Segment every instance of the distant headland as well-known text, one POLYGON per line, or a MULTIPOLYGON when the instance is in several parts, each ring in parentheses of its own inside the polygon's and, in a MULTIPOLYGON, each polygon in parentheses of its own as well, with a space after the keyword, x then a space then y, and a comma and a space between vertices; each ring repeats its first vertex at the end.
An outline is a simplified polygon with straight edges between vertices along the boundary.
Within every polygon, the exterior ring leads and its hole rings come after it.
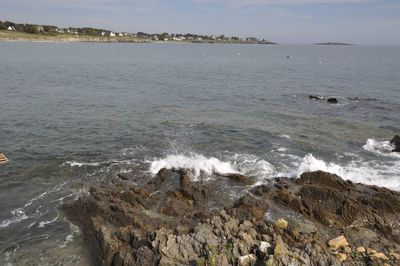
POLYGON ((321 43, 315 43, 315 45, 354 45, 352 44, 347 43, 335 42, 323 42, 321 43))
POLYGON ((24 24, 7 21, 0 21, 0 41, 33 41, 80 42, 123 42, 142 43, 165 42, 200 43, 215 43, 260 44, 276 44, 276 43, 254 37, 248 37, 244 38, 234 36, 228 37, 224 35, 217 36, 211 35, 204 35, 188 33, 184 34, 154 33, 136 32, 138 33, 122 32, 117 32, 109 30, 86 27, 79 28, 73 27, 67 27, 63 28, 52 25, 24 24))

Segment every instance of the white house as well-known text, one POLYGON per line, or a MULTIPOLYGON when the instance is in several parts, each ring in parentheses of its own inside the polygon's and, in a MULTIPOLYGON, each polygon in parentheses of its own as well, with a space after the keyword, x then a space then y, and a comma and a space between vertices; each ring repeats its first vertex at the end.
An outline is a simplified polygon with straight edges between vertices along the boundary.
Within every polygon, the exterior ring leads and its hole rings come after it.
POLYGON ((103 36, 105 36, 105 32, 104 31, 100 34, 103 36))
POLYGON ((110 37, 115 37, 117 35, 113 32, 110 32, 110 37))
POLYGON ((14 26, 9 26, 8 29, 10 31, 15 31, 16 30, 14 26))
POLYGON ((123 33, 119 33, 118 35, 119 37, 123 37, 124 36, 123 33))

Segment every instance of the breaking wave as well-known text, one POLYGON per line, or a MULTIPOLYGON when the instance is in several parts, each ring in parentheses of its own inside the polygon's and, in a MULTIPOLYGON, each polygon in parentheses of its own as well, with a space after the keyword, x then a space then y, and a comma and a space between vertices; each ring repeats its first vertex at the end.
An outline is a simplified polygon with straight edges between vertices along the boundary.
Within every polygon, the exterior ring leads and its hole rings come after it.
POLYGON ((400 158, 400 154, 392 152, 392 151, 395 147, 388 141, 380 141, 373 139, 368 139, 366 143, 363 147, 364 150, 383 156, 394 157, 400 158))
POLYGON ((224 156, 222 160, 214 157, 207 157, 200 154, 192 153, 187 155, 183 154, 167 155, 166 157, 156 159, 150 162, 149 172, 155 175, 163 168, 171 169, 174 168, 181 168, 190 169, 193 171, 192 175, 193 179, 197 180, 200 178, 209 177, 216 173, 226 174, 227 173, 239 173, 245 175, 251 176, 259 180, 268 179, 272 178, 276 171, 275 167, 269 162, 254 155, 242 154, 237 154, 237 153, 224 156))
POLYGON ((196 180, 202 175, 211 176, 214 172, 223 173, 238 173, 234 166, 229 162, 223 162, 216 158, 212 157, 208 158, 202 155, 194 154, 188 155, 169 155, 164 158, 155 160, 151 162, 150 169, 151 174, 157 174, 162 168, 166 168, 170 169, 175 168, 184 168, 193 170, 193 176, 196 180))
POLYGON ((238 173, 254 177, 257 182, 265 182, 279 176, 294 178, 298 178, 302 173, 320 170, 338 175, 344 179, 364 184, 381 186, 400 191, 400 161, 396 160, 381 162, 383 161, 364 161, 356 157, 346 163, 327 162, 310 154, 303 157, 282 153, 287 159, 285 165, 280 162, 273 164, 254 155, 236 154, 224 157, 220 159, 192 153, 188 155, 181 154, 173 155, 168 155, 163 158, 159 158, 148 162, 150 163, 149 172, 154 175, 163 168, 181 168, 192 169, 192 176, 194 180, 211 177, 213 173, 238 173))
POLYGON ((326 162, 321 159, 315 157, 310 153, 299 161, 294 163, 296 167, 286 174, 290 177, 299 177, 302 173, 320 170, 335 174, 346 180, 350 180, 354 182, 362 183, 370 185, 375 185, 385 187, 396 190, 400 190, 400 161, 395 161, 382 163, 381 161, 371 161, 367 162, 359 160, 354 160, 344 165, 337 164, 332 162, 326 162))
POLYGON ((108 166, 124 164, 128 165, 135 164, 135 160, 105 160, 107 161, 91 162, 85 162, 71 161, 67 161, 63 164, 73 167, 83 167, 87 166, 91 167, 104 166, 108 166))

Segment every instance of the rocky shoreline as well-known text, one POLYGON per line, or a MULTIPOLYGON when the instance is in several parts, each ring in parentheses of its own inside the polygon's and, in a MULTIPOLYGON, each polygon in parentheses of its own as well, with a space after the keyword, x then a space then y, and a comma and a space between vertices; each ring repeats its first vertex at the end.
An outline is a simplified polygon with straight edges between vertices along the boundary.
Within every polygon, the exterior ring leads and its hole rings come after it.
POLYGON ((400 193, 384 188, 353 183, 335 175, 320 171, 302 174, 299 179, 277 178, 266 185, 252 185, 252 178, 235 174, 221 174, 210 180, 193 182, 189 169, 163 169, 151 180, 139 186, 132 177, 117 177, 110 183, 104 183, 91 187, 86 195, 82 195, 77 201, 63 204, 63 209, 70 220, 80 226, 91 251, 94 265, 318 265, 400 265, 400 193))

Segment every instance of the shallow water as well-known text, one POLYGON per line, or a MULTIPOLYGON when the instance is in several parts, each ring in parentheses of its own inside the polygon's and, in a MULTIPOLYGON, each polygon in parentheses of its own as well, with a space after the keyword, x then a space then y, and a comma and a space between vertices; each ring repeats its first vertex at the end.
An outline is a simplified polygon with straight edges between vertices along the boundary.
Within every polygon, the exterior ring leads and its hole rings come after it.
POLYGON ((63 201, 75 198, 86 189, 89 184, 113 179, 120 171, 136 177, 137 182, 151 177, 162 167, 190 167, 195 169, 194 178, 205 178, 204 173, 235 171, 254 176, 260 183, 277 176, 297 176, 306 171, 319 169, 336 173, 353 181, 374 184, 400 190, 400 156, 388 153, 388 140, 400 132, 400 46, 224 45, 189 44, 138 44, 38 43, 2 42, 0 46, 0 151, 6 154, 11 162, 0 166, 0 264, 24 265, 28 262, 34 265, 51 265, 55 262, 65 265, 87 265, 87 261, 79 231, 66 220, 59 208, 63 201), (336 96, 340 102, 336 105, 308 99, 309 94, 336 96))

